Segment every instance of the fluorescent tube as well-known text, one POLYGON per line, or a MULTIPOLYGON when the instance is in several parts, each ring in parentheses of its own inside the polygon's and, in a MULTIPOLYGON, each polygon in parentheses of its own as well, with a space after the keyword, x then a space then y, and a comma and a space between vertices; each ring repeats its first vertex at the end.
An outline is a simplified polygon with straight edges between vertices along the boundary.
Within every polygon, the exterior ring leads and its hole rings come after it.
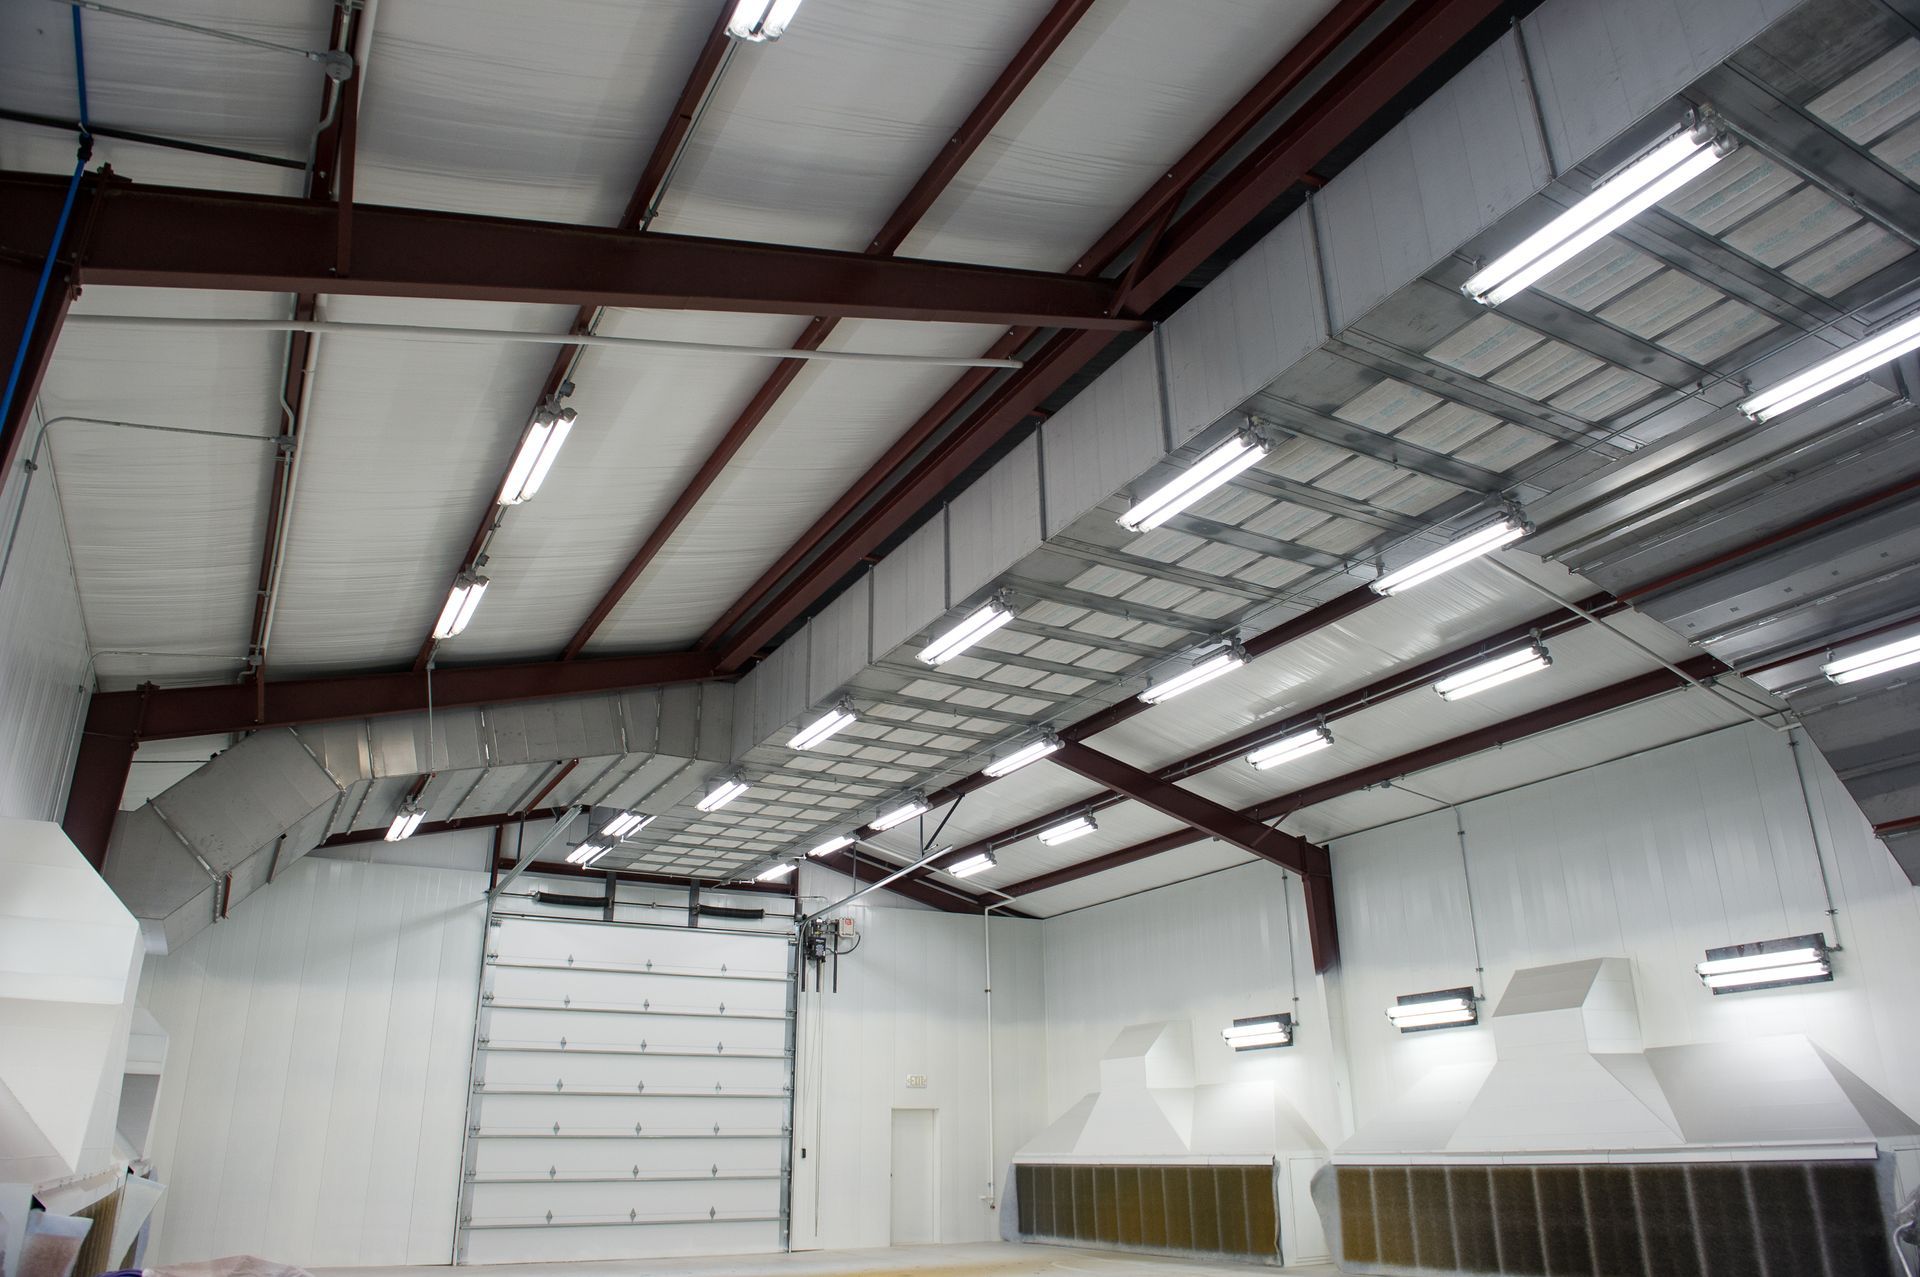
POLYGON ((968 878, 996 865, 997 861, 991 852, 983 851, 944 867, 952 877, 963 879, 968 878))
POLYGON ((1223 1040, 1236 1051, 1242 1051, 1291 1045, 1293 1040, 1293 1020, 1290 1013, 1235 1019, 1230 1026, 1222 1030, 1223 1040))
POLYGON ((1387 1018, 1403 1033, 1477 1023, 1478 1015, 1475 995, 1470 987, 1427 993, 1401 996, 1386 1011, 1387 1018))
POLYGON ((1821 668, 1824 675, 1835 683, 1849 683, 1858 681, 1920 662, 1920 633, 1916 635, 1826 663, 1821 668))
POLYGON ((529 425, 497 499, 500 505, 518 505, 534 496, 552 466, 578 415, 571 407, 557 412, 542 407, 529 425))
POLYGON ((1550 655, 1544 646, 1536 644, 1510 651, 1439 680, 1432 686, 1443 699, 1455 701, 1546 668, 1551 664, 1550 655))
POLYGON ((814 748, 856 721, 857 717, 849 700, 843 699, 830 711, 796 733, 789 743, 790 748, 797 750, 806 750, 814 748))
POLYGON ((727 805, 748 791, 750 785, 740 776, 732 776, 723 780, 705 794, 696 804, 697 811, 706 812, 713 812, 727 805))
POLYGON ((1252 431, 1241 431, 1203 455, 1169 482, 1137 502, 1117 518, 1120 525, 1130 531, 1146 531, 1157 527, 1261 460, 1271 448, 1271 443, 1252 431))
POLYGON ((1715 994, 1827 981, 1833 980, 1830 953, 1823 935, 1812 934, 1710 949, 1706 950, 1706 960, 1696 965, 1696 973, 1715 994))
POLYGON ((851 835, 841 834, 829 838, 810 849, 806 854, 810 857, 817 857, 824 856, 853 845, 855 840, 851 835))
POLYGON ((468 573, 458 578, 439 617, 433 632, 436 639, 447 639, 458 635, 466 629, 490 583, 488 578, 468 573))
POLYGON ((1071 841, 1096 831, 1098 826, 1092 816, 1083 814, 1040 831, 1037 836, 1042 843, 1049 846, 1071 841))
POLYGON ((397 842, 412 836, 423 821, 426 813, 424 808, 410 800, 403 804, 391 823, 384 840, 390 842, 397 842))
POLYGON ((872 821, 870 827, 876 831, 885 831, 891 829, 927 812, 931 808, 922 797, 915 795, 904 800, 898 805, 884 812, 872 821))
POLYGON ((792 873, 796 866, 796 862, 790 861, 783 861, 764 870, 756 875, 755 881, 768 882, 783 879, 792 873))
POLYGON ((1464 536, 1436 551, 1392 572, 1386 573, 1370 583, 1372 590, 1383 595, 1393 595, 1414 587, 1515 541, 1528 534, 1527 526, 1510 517, 1504 517, 1498 521, 1464 536))
POLYGON ((1246 664, 1248 659, 1244 650, 1237 643, 1167 679, 1152 682, 1139 696, 1140 700, 1149 704, 1156 704, 1181 694, 1246 664))
POLYGON ((1008 755, 989 764, 982 769, 986 776, 994 778, 1004 777, 1062 748, 1063 743, 1057 735, 1049 733, 1025 745, 1008 755))
POLYGON ((1497 305, 1526 288, 1608 234, 1708 170, 1734 148, 1730 140, 1715 138, 1704 128, 1690 128, 1663 141, 1607 178, 1589 193, 1542 228, 1471 276, 1461 288, 1467 296, 1485 305, 1497 305))
POLYGON ((1249 753, 1247 760, 1256 769, 1269 769, 1287 763, 1329 747, 1333 744, 1333 736, 1325 727, 1321 726, 1289 735, 1249 753))
POLYGON ((614 844, 603 839, 589 839, 578 845, 566 857, 567 862, 584 868, 592 866, 611 851, 614 844))
POLYGON ((1849 381, 1920 347, 1920 315, 1916 315, 1873 336, 1862 340, 1826 360, 1747 399, 1739 405, 1741 411, 1754 421, 1765 421, 1798 407, 1849 381))
POLYGON ((919 660, 937 666, 961 654, 990 634, 1012 621, 1015 615, 1003 598, 997 595, 970 613, 959 623, 934 639, 919 653, 919 660))
POLYGON ((630 811, 623 811, 608 822, 602 831, 603 835, 618 840, 622 840, 637 832, 654 819, 653 815, 630 811))
POLYGON ((727 33, 735 38, 753 42, 778 41, 800 6, 802 0, 737 0, 727 26, 727 33))

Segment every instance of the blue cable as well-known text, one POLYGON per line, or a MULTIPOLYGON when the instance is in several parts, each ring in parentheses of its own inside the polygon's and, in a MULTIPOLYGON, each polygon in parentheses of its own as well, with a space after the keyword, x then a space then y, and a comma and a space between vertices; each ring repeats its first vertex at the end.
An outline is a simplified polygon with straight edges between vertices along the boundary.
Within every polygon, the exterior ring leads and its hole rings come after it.
MULTIPOLYGON (((92 154, 92 139, 85 75, 81 12, 77 6, 71 10, 72 16, 80 122, 78 156, 48 252, 44 260, 18 348, 13 359, 4 392, 0 394, 0 426, 8 420, 18 390, 33 332, 42 308, 59 247, 63 241, 86 165, 92 154)), ((0 451, 4 450, 4 439, 0 439, 0 451)))

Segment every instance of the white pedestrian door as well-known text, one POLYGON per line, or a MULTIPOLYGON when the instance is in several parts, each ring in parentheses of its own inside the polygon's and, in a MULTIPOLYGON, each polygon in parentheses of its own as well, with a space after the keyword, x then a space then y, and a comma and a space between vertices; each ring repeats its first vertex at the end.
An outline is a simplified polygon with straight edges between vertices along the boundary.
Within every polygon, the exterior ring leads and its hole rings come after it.
POLYGON ((932 1244, 938 1240, 935 1210, 936 1150, 935 1109, 893 1109, 892 1116, 891 1175, 891 1241, 894 1246, 932 1244))

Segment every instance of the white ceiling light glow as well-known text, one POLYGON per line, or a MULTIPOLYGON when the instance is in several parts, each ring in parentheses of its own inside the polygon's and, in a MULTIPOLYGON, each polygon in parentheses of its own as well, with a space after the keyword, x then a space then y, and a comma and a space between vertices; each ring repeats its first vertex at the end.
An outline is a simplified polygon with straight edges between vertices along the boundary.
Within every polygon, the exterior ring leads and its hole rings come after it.
POLYGON ((1289 1046, 1293 1043, 1294 1023, 1290 1013, 1235 1019, 1231 1026, 1222 1030, 1223 1038, 1230 1047, 1237 1052, 1289 1046))
POLYGON ((1801 406, 1903 355, 1920 348, 1920 315, 1915 315, 1871 337, 1865 339, 1824 361, 1743 401, 1739 406, 1741 411, 1752 420, 1764 422, 1801 406))
POLYGON ((637 832, 654 819, 652 815, 630 811, 623 811, 608 822, 602 831, 605 836, 616 840, 622 840, 637 832))
POLYGON ((797 732, 788 744, 797 751, 813 749, 858 720, 849 699, 842 699, 833 709, 797 732))
POLYGON ((1379 595, 1393 595, 1412 588, 1524 537, 1530 531, 1526 524, 1509 516, 1464 536, 1435 552, 1375 579, 1369 586, 1379 595))
POLYGON ((1271 449, 1271 443, 1255 431, 1243 430, 1207 452, 1173 479, 1133 505, 1116 520, 1123 528, 1137 532, 1154 529, 1260 461, 1271 449))
POLYGON ((722 780, 709 790, 696 804, 697 811, 705 812, 713 812, 727 805, 747 792, 751 785, 742 777, 735 775, 722 780))
POLYGON ((1280 766, 1329 747, 1333 744, 1333 736, 1323 725, 1291 734, 1253 751, 1246 759, 1254 768, 1263 770, 1280 766))
POLYGON ((803 0, 737 0, 727 23, 727 33, 734 38, 756 43, 779 40, 799 8, 803 0))
POLYGON ((755 880, 761 882, 771 882, 781 880, 792 874, 796 866, 796 862, 788 861, 783 861, 764 870, 757 874, 755 880))
POLYGON ((1831 951, 1822 934, 1814 934, 1708 949, 1705 960, 1694 968, 1703 982, 1715 995, 1832 981, 1831 951))
POLYGON ((1386 1016, 1401 1033, 1407 1033, 1476 1024, 1478 1020, 1476 997, 1472 988, 1464 987, 1434 992, 1399 996, 1394 1005, 1386 1009, 1386 1016))
POLYGON ((1822 673, 1831 681, 1842 684, 1855 682, 1920 663, 1920 633, 1905 638, 1822 664, 1822 673))
POLYGON ((841 834, 830 837, 807 851, 808 857, 821 857, 846 848, 852 846, 856 840, 850 835, 841 834))
POLYGON ((1512 297, 1712 167, 1733 150, 1735 143, 1704 125, 1694 125, 1669 137, 1611 175, 1541 229, 1473 274, 1462 286, 1462 291, 1475 301, 1492 307, 1512 297))
POLYGON ((1432 686, 1444 700, 1458 700, 1544 669, 1551 665, 1551 656, 1543 645, 1536 643, 1529 646, 1515 649, 1441 679, 1432 686))
POLYGON ((1248 657, 1244 649, 1236 642, 1225 649, 1168 678, 1155 680, 1138 696, 1140 700, 1149 704, 1156 704, 1172 698, 1241 667, 1247 663, 1248 657))
POLYGON ((499 493, 497 503, 503 505, 515 505, 525 502, 536 494, 570 432, 577 415, 571 408, 557 410, 544 406, 535 415, 524 435, 518 452, 499 493))
POLYGON ((436 640, 443 640, 456 636, 466 629, 478 607, 490 583, 488 578, 465 572, 458 578, 436 623, 433 633, 436 640))
POLYGON ((997 864, 997 860, 991 852, 982 851, 945 867, 947 872, 953 877, 961 879, 969 878, 997 864))
POLYGON ((412 836, 424 820, 426 813, 424 808, 413 801, 408 799, 402 806, 394 818, 384 836, 384 841, 397 842, 412 836))
POLYGON ((1049 846, 1071 841, 1096 831, 1098 825, 1092 816, 1083 814, 1040 831, 1037 836, 1042 843, 1049 846))
POLYGON ((998 629, 1011 622, 1015 617, 1003 594, 997 593, 956 625, 935 638, 918 654, 921 661, 937 666, 958 656, 998 629))
POLYGON ((566 857, 567 862, 584 868, 592 866, 611 851, 614 844, 602 838, 585 840, 572 850, 566 857))
POLYGON ((912 795, 901 800, 899 804, 883 812, 871 822, 871 828, 876 831, 886 831, 924 814, 930 810, 928 803, 920 795, 912 795))
POLYGON ((1059 750, 1064 745, 1059 737, 1050 732, 982 768, 986 776, 997 779, 1010 774, 1059 750))

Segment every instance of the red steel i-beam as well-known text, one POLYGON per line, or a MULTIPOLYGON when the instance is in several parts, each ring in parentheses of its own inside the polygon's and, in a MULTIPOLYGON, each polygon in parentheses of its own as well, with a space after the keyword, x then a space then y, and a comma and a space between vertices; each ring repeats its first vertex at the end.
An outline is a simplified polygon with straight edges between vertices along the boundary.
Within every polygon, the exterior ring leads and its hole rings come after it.
MULTIPOLYGON (((1093 0, 1057 0, 1000 75, 872 239, 864 252, 871 255, 891 257, 1088 9, 1093 0)), ((804 359, 781 360, 744 407, 627 564, 586 617, 564 649, 562 659, 574 659, 647 569, 806 365, 804 359)), ((800 350, 818 350, 838 324, 833 317, 815 316, 793 345, 800 350)))

